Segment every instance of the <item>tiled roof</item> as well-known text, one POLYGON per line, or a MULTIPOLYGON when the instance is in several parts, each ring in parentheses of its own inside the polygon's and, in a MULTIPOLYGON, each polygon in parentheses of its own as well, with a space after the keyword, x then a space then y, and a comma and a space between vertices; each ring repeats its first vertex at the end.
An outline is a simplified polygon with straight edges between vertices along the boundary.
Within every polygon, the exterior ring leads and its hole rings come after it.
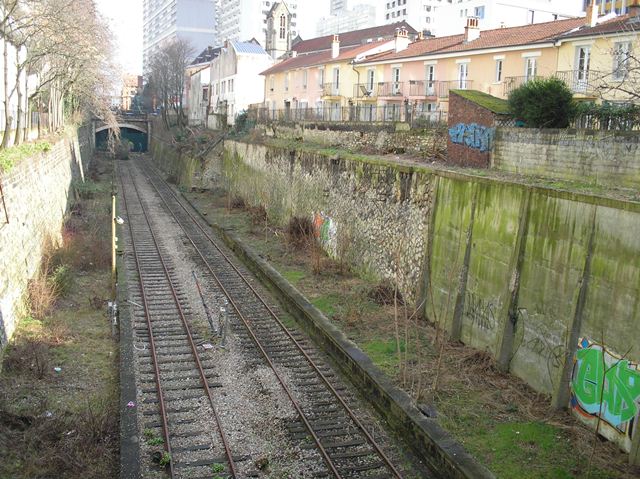
MULTIPOLYGON (((382 38, 386 39, 393 38, 396 32, 396 29, 405 27, 410 36, 416 35, 417 31, 406 22, 402 21, 397 23, 374 27, 342 33, 339 34, 340 43, 341 47, 350 47, 360 45, 370 41, 375 41, 382 38)), ((324 36, 301 41, 291 47, 299 54, 306 54, 320 51, 331 50, 333 35, 324 36)))
POLYGON ((640 32, 640 17, 631 16, 627 14, 615 17, 591 27, 584 25, 580 28, 569 32, 561 36, 559 39, 599 35, 612 33, 625 32, 640 32))
POLYGON ((261 75, 267 75, 277 73, 284 71, 332 63, 342 62, 354 59, 358 56, 364 54, 369 51, 390 42, 390 40, 384 40, 348 48, 341 48, 338 58, 331 58, 332 51, 324 51, 302 55, 290 58, 278 63, 267 70, 261 73, 261 75))
POLYGON ((429 38, 410 44, 408 48, 400 52, 378 55, 371 57, 366 61, 382 61, 422 56, 432 54, 451 53, 512 46, 527 45, 552 41, 562 34, 584 25, 584 18, 576 18, 522 26, 481 31, 478 39, 468 42, 464 41, 464 35, 457 35, 442 37, 429 38))

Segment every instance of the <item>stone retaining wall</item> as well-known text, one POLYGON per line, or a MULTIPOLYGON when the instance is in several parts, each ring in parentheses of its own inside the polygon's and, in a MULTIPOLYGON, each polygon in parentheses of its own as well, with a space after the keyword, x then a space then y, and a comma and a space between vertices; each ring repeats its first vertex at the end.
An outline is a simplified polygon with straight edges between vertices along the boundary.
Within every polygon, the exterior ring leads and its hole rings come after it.
POLYGON ((28 281, 36 272, 40 264, 45 240, 59 241, 61 237, 61 228, 71 200, 70 195, 71 184, 74 179, 83 180, 92 155, 93 145, 90 127, 73 132, 55 143, 49 151, 21 161, 8 173, 0 174, 0 178, 7 212, 8 222, 0 201, 0 348, 5 345, 13 334, 28 281))

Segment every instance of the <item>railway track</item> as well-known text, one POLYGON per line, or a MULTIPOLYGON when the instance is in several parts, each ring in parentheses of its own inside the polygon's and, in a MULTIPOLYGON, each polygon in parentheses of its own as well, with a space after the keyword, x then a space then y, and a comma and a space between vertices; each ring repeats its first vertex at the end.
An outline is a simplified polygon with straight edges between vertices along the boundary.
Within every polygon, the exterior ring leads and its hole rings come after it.
MULTIPOLYGON (((145 160, 134 160, 123 168, 127 174, 121 176, 123 191, 133 189, 137 192, 136 182, 142 175, 156 194, 157 199, 181 229, 185 245, 193 251, 192 257, 204 273, 202 279, 206 289, 212 289, 228 303, 228 318, 234 333, 257 364, 267 365, 273 372, 295 412, 295 420, 289 422, 287 427, 291 440, 298 443, 302 449, 316 450, 319 463, 309 467, 309 477, 364 478, 400 478, 404 475, 395 464, 399 459, 397 451, 391 446, 385 434, 375 427, 369 415, 362 410, 358 400, 334 372, 326 360, 300 332, 286 327, 276 306, 268 301, 254 282, 209 232, 207 227, 145 160)), ((210 448, 206 449, 208 455, 196 463, 204 465, 220 461, 221 443, 225 445, 222 425, 218 419, 210 431, 217 431, 217 437, 209 433, 210 448)), ((189 330, 187 313, 181 315, 181 325, 166 325, 167 331, 181 339, 186 335, 192 341, 189 346, 192 358, 198 358, 197 337, 184 333, 189 330)), ((143 226, 131 226, 138 223, 137 212, 127 211, 132 239, 138 237, 144 246, 154 242, 157 252, 161 250, 155 240, 143 239, 145 232, 143 226)), ((201 386, 209 385, 209 398, 216 385, 209 382, 215 373, 205 361, 199 374, 201 386)), ((214 402, 212 398, 199 417, 215 417, 214 402)), ((229 447, 225 444, 226 461, 231 477, 234 460, 229 447)), ((154 338, 154 321, 163 321, 152 317, 147 319, 148 338, 154 338)), ((157 381, 157 396, 163 398, 162 371, 155 374, 157 381)), ((168 417, 165 422, 168 429, 167 445, 172 446, 171 426, 175 419, 168 417)), ((180 286, 174 286, 175 308, 180 311, 180 286)), ((187 361, 186 346, 180 346, 180 357, 187 361)), ((170 281, 166 279, 154 284, 165 289, 170 281)), ((172 473, 180 472, 179 461, 175 462, 172 473)), ((171 268, 166 266, 165 278, 171 278, 171 268)), ((158 297, 167 298, 166 290, 159 290, 158 297)), ((148 218, 147 234, 153 236, 148 218)), ((144 292, 145 284, 141 278, 140 289, 144 292)), ((188 367, 185 363, 180 369, 186 372, 188 367)), ((158 407, 162 415, 162 399, 158 407)), ((140 255, 134 251, 137 263, 140 255)), ((145 210, 140 200, 140 210, 145 210)), ((150 271, 158 271, 151 266, 150 271)))

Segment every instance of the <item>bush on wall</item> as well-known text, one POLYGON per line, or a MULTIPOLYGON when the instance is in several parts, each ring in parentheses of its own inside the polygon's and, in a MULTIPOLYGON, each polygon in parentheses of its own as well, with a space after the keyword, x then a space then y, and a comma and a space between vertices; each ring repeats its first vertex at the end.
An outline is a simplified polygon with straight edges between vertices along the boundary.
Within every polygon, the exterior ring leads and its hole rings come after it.
POLYGON ((555 78, 546 79, 535 79, 527 82, 511 92, 508 99, 509 107, 511 112, 517 120, 523 121, 528 127, 541 128, 567 128, 575 112, 572 92, 562 80, 555 78))

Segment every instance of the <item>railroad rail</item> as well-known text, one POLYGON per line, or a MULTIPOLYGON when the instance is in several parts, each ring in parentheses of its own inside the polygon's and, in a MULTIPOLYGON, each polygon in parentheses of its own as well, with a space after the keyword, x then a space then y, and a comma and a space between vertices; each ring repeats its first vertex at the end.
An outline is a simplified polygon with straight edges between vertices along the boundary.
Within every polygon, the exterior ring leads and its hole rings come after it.
POLYGON ((227 463, 227 477, 237 477, 236 465, 215 407, 212 389, 218 385, 210 382, 215 375, 211 365, 200 359, 195 336, 191 331, 188 319, 188 306, 182 304, 184 295, 173 273, 173 267, 163 254, 147 211, 134 180, 130 174, 120 176, 122 202, 128 225, 131 250, 127 267, 137 274, 138 286, 133 303, 139 307, 135 312, 136 335, 143 339, 143 350, 137 354, 152 364, 139 366, 143 387, 141 391, 143 404, 150 407, 145 413, 148 422, 144 425, 147 440, 157 445, 162 444, 164 451, 156 460, 161 466, 165 466, 170 478, 210 478, 212 464, 227 463), (220 439, 220 443, 214 442, 212 431, 202 427, 202 418, 213 419, 215 429, 220 439), (155 432, 161 430, 161 437, 155 432), (159 421, 153 422, 158 415, 159 421), (201 401, 204 396, 208 401, 201 401), (158 405, 157 411, 152 407, 158 405))
POLYGON ((287 328, 274 307, 270 306, 258 289, 211 235, 195 215, 145 160, 133 160, 133 167, 144 173, 164 206, 179 226, 212 285, 222 292, 230 304, 234 330, 244 340, 246 347, 252 347, 272 370, 297 413, 298 421, 289 427, 291 435, 302 442, 309 440, 322 456, 324 468, 315 472, 313 477, 360 478, 401 478, 402 474, 360 418, 361 412, 349 405, 356 402, 341 381, 302 335, 287 328))

